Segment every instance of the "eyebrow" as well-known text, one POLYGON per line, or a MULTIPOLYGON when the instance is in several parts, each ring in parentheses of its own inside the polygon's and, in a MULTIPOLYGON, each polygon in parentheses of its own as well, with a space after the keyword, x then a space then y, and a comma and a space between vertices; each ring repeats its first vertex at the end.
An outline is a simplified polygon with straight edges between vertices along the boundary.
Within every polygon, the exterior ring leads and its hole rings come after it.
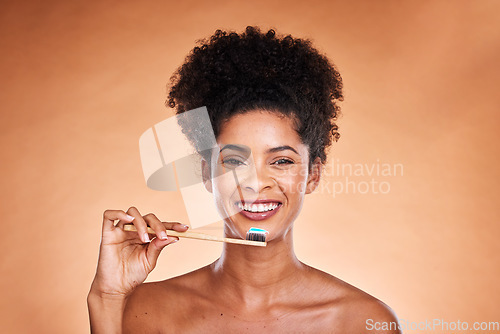
MULTIPOLYGON (((282 145, 284 146, 280 146, 272 148, 267 150, 268 153, 274 153, 289 150, 299 155, 298 151, 292 147, 288 145, 282 145)), ((221 152, 226 149, 230 149, 241 152, 248 152, 248 149, 244 147, 237 145, 228 144, 221 148, 220 152, 221 152)))
POLYGON ((268 150, 269 153, 273 153, 282 151, 289 150, 297 154, 299 154, 293 147, 286 145, 282 145, 284 146, 275 147, 268 150))
POLYGON ((243 152, 247 152, 250 150, 247 148, 245 148, 241 146, 237 145, 228 144, 221 148, 220 151, 221 152, 226 149, 231 149, 237 151, 243 152))

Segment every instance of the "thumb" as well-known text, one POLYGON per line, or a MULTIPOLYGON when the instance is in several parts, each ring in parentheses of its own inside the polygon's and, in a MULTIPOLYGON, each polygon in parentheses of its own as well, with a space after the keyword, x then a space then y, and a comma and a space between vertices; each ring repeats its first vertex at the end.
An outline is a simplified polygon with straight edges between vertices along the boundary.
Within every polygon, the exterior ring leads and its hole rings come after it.
POLYGON ((159 238, 154 238, 149 244, 147 250, 147 258, 149 263, 151 267, 150 271, 151 270, 156 266, 157 260, 161 252, 164 248, 166 246, 170 244, 174 243, 178 241, 178 238, 174 237, 167 237, 169 238, 163 240, 159 238))

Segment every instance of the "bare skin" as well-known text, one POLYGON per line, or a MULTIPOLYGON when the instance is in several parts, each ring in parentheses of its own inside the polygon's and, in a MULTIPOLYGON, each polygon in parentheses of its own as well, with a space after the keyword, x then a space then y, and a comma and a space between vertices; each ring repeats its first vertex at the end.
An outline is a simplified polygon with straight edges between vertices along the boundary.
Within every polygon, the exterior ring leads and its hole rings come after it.
MULTIPOLYGON (((124 314, 124 333, 317 333, 368 333, 366 321, 372 319, 377 322, 396 323, 396 317, 386 305, 358 289, 332 276, 310 267, 294 259, 287 264, 283 264, 282 280, 275 275, 278 271, 269 272, 251 271, 251 263, 246 277, 244 272, 233 272, 218 260, 212 264, 189 274, 161 282, 144 284, 137 289, 130 299, 124 314), (274 282, 265 280, 262 276, 274 277, 274 282), (170 313, 173 317, 165 317, 170 313)), ((376 331, 376 333, 400 333, 395 331, 376 331)), ((262 263, 262 267, 271 262, 275 263, 275 259, 262 263)), ((250 264, 244 260, 242 264, 250 264)))
POLYGON ((123 212, 116 211, 107 219, 122 219, 116 227, 105 219, 98 270, 89 297, 89 308, 93 333, 337 333, 400 333, 397 329, 376 331, 367 329, 367 321, 396 324, 397 318, 386 305, 366 293, 328 274, 306 265, 298 260, 293 249, 293 223, 300 212, 305 195, 313 191, 319 183, 321 172, 319 160, 309 164, 307 146, 303 144, 295 131, 291 120, 278 114, 264 111, 254 111, 232 117, 223 127, 217 141, 222 149, 227 145, 246 145, 251 149, 257 180, 243 181, 237 192, 221 184, 212 184, 208 175, 222 164, 236 164, 237 153, 214 158, 211 165, 204 165, 207 190, 213 192, 219 211, 230 212, 239 197, 248 195, 279 204, 274 215, 263 220, 256 221, 242 212, 225 220, 225 236, 242 239, 250 226, 260 227, 269 231, 267 248, 225 244, 221 257, 213 263, 188 274, 159 282, 142 284, 149 272, 153 269, 160 251, 176 239, 171 237, 162 240, 158 237, 148 243, 144 235, 146 227, 151 226, 159 236, 164 229, 186 230, 178 224, 164 223, 152 214, 142 217, 136 208, 131 208, 126 212, 135 217, 133 222, 140 232, 125 232, 120 227, 128 221, 123 212))

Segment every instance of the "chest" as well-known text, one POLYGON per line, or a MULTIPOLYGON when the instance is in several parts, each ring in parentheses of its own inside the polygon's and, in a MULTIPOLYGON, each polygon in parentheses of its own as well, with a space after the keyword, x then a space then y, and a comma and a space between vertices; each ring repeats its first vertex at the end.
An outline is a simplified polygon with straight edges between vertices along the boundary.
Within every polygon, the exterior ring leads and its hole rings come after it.
MULTIPOLYGON (((269 333, 330 333, 342 333, 341 327, 337 326, 326 310, 306 310, 294 311, 280 315, 266 314, 242 317, 227 311, 208 312, 204 311, 193 313, 188 317, 184 317, 183 323, 177 323, 178 330, 171 332, 188 333, 236 333, 240 334, 253 333, 260 333, 264 334, 269 333)), ((164 333, 171 333, 167 329, 164 333)))

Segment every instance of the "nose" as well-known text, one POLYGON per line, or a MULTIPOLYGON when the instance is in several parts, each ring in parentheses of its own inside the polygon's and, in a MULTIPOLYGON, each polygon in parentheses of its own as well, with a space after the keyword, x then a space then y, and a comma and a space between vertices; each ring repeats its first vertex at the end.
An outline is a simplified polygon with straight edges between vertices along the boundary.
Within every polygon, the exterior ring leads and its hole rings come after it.
POLYGON ((274 179, 265 166, 256 166, 248 171, 245 176, 239 179, 239 185, 243 190, 257 194, 269 188, 269 189, 273 187, 276 183, 275 179, 274 179))

